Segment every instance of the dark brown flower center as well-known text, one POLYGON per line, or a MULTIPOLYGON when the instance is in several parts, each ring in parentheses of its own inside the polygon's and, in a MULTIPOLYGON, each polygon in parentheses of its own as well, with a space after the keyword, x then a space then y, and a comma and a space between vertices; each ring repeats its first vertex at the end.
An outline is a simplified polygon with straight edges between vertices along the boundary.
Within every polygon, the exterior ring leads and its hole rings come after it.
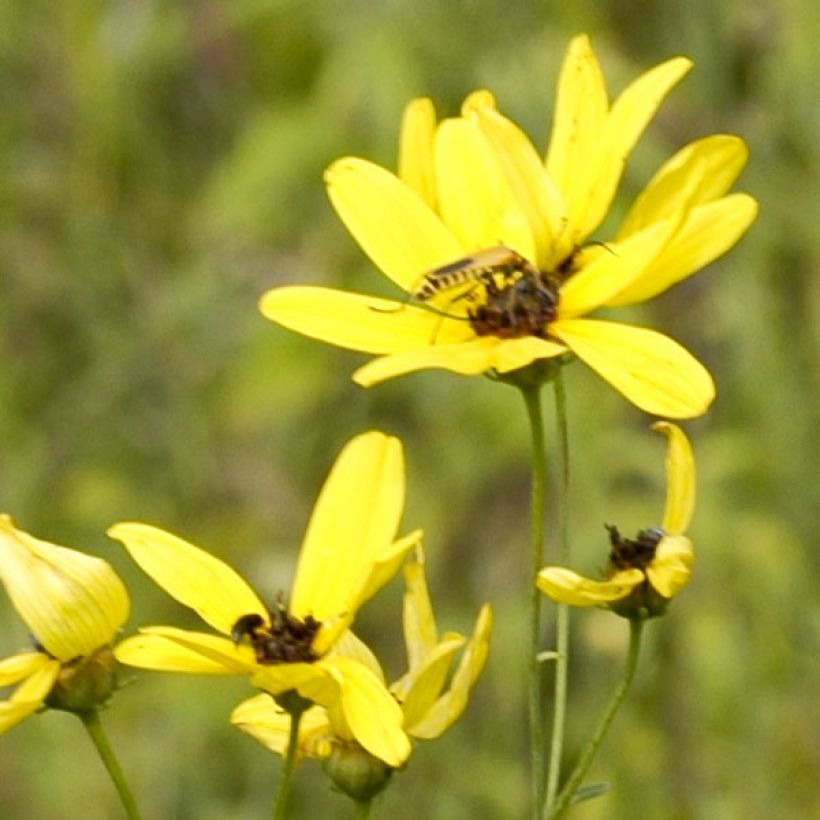
POLYGON ((516 338, 528 336, 547 338, 549 325, 557 316, 559 299, 558 284, 551 278, 530 264, 500 278, 482 277, 485 298, 483 303, 468 309, 467 314, 473 330, 479 336, 491 335, 501 338, 516 338))
POLYGON ((269 624, 259 613, 252 613, 240 617, 232 627, 231 637, 238 645, 246 636, 254 650, 257 664, 271 664, 305 662, 309 663, 317 660, 318 656, 312 647, 312 642, 321 625, 311 614, 303 620, 289 614, 282 604, 277 603, 274 609, 269 611, 269 624))
POLYGON ((636 568, 643 570, 651 563, 655 556, 656 548, 665 534, 661 528, 653 527, 640 531, 634 540, 623 538, 616 526, 606 525, 609 535, 611 547, 609 558, 611 568, 616 571, 636 568))

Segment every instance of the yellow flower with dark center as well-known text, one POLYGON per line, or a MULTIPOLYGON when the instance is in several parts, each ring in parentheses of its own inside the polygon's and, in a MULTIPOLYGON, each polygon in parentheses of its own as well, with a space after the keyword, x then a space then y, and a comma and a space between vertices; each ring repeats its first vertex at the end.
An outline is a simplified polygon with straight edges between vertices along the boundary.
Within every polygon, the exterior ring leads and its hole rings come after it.
MULTIPOLYGON (((402 712, 375 672, 344 649, 354 641, 348 630, 359 607, 396 574, 406 552, 421 541, 420 530, 395 541, 404 505, 405 485, 402 447, 399 440, 374 431, 355 437, 341 452, 320 494, 306 532, 287 606, 280 600, 270 610, 247 583, 226 563, 175 536, 147 524, 121 523, 113 526, 108 534, 121 541, 139 566, 172 597, 196 611, 210 626, 226 637, 163 626, 148 627, 116 648, 117 659, 126 664, 159 670, 218 675, 248 675, 253 685, 277 697, 295 690, 300 696, 331 711, 365 749, 391 766, 400 766, 411 750, 402 726, 402 712)), ((303 719, 309 725, 309 710, 303 719)))
POLYGON ((647 617, 662 614, 671 599, 689 582, 694 556, 691 541, 684 535, 694 511, 696 478, 693 454, 688 440, 680 428, 668 422, 657 422, 652 428, 668 436, 668 443, 666 460, 667 494, 662 526, 642 530, 634 540, 623 538, 615 526, 608 527, 611 546, 609 570, 604 581, 587 578, 567 568, 551 566, 540 571, 537 582, 538 588, 556 602, 579 607, 600 606, 608 607, 626 617, 647 617))
POLYGON ((124 586, 112 568, 101 559, 38 539, 15 527, 10 516, 3 513, 0 517, 0 577, 17 612, 30 630, 36 649, 18 654, 0 661, 0 686, 17 686, 9 699, 0 702, 0 732, 6 731, 45 704, 70 711, 91 710, 107 700, 116 682, 110 645, 129 614, 129 599, 124 586))
MULTIPOLYGON (((470 693, 486 662, 492 625, 492 609, 486 604, 481 608, 471 638, 449 632, 439 637, 425 579, 423 552, 418 548, 415 560, 409 561, 404 569, 406 588, 403 619, 409 671, 389 687, 391 692, 401 706, 405 730, 410 736, 420 739, 433 739, 444 733, 460 716, 466 707, 470 693), (463 653, 447 688, 447 683, 455 653, 462 649, 463 653)), ((238 705, 230 718, 234 724, 278 754, 285 755, 288 740, 289 722, 287 713, 265 696, 256 696, 238 705)), ((355 738, 336 723, 330 710, 315 706, 304 712, 299 735, 299 756, 325 760, 336 750, 355 747, 355 738)), ((377 659, 364 644, 357 640, 349 642, 345 651, 365 664, 383 683, 384 675, 377 659)))
POLYGON ((544 160, 517 126, 498 112, 490 92, 475 92, 464 104, 461 117, 437 122, 431 101, 422 98, 409 104, 403 122, 398 176, 361 158, 343 158, 325 173, 330 200, 343 222, 370 259, 409 296, 401 302, 323 288, 294 286, 274 289, 263 296, 260 306, 265 316, 287 327, 323 341, 380 356, 354 373, 354 380, 364 386, 419 369, 441 368, 463 374, 510 373, 538 360, 575 354, 637 406, 654 414, 678 418, 701 415, 715 396, 711 375, 686 350, 666 336, 647 329, 585 317, 597 309, 640 302, 670 287, 728 250, 752 222, 758 206, 748 194, 726 193, 746 162, 747 149, 740 138, 718 134, 690 144, 665 163, 633 206, 613 241, 589 242, 610 208, 627 157, 664 97, 692 66, 686 58, 671 58, 638 78, 610 105, 601 70, 585 35, 572 40, 561 72, 551 142, 544 160))

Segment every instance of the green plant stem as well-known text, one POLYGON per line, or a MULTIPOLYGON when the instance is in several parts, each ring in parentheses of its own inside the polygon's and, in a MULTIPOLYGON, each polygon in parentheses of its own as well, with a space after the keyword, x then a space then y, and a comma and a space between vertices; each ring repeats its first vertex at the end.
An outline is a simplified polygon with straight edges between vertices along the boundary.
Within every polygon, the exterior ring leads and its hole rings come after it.
POLYGON ((368 820, 372 804, 372 800, 367 800, 365 801, 356 801, 356 809, 355 820, 368 820))
POLYGON ((297 709, 290 713, 291 717, 288 745, 283 768, 278 786, 273 816, 274 820, 285 820, 287 813, 287 808, 296 761, 298 748, 299 726, 303 711, 297 709))
POLYGON ((117 791, 128 818, 132 820, 140 820, 140 815, 135 800, 125 777, 101 724, 98 711, 94 709, 87 712, 77 713, 93 743, 117 791))
POLYGON ((545 764, 544 729, 541 682, 541 664, 538 658, 540 635, 542 595, 535 584, 538 573, 544 564, 544 525, 546 470, 545 442, 540 390, 539 386, 521 388, 527 411, 531 433, 531 462, 532 466, 531 499, 531 543, 532 557, 530 587, 530 625, 528 702, 529 708, 532 802, 532 816, 535 820, 539 817, 543 801, 545 764))
MULTIPOLYGON (((560 776, 565 732, 569 649, 569 606, 558 604, 556 610, 556 658, 555 662, 553 719, 546 793, 546 806, 551 806, 556 800, 560 776)), ((571 553, 569 537, 569 443, 565 391, 562 373, 558 368, 553 380, 556 419, 559 447, 557 493, 557 501, 559 540, 559 564, 567 566, 571 563, 571 553)))
POLYGON ((643 619, 632 619, 630 623, 630 640, 624 673, 594 733, 585 747, 575 767, 553 807, 548 807, 544 814, 545 820, 559 820, 569 807, 575 794, 580 786, 599 747, 629 688, 634 676, 639 658, 641 637, 644 623, 643 619))

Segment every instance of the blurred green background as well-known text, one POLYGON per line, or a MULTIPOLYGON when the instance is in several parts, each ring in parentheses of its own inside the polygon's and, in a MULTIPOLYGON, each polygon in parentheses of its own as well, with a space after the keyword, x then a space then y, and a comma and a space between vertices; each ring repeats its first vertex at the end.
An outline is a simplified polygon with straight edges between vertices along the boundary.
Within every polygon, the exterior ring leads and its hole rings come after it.
MULTIPOLYGON (((547 140, 557 69, 570 36, 589 32, 613 92, 663 58, 686 53, 697 66, 666 102, 628 165, 618 205, 621 212, 665 157, 693 138, 726 130, 748 141, 752 160, 738 187, 761 200, 761 218, 728 257, 644 307, 617 315, 663 329, 693 350, 715 373, 720 395, 708 417, 687 425, 699 457, 700 499, 693 532, 698 552, 695 581, 650 633, 636 685, 590 775, 616 784, 613 792, 574 811, 580 820, 820 817, 818 538, 820 423, 820 298, 817 229, 820 219, 819 7, 814 0, 547 3, 287 0, 73 0, 62 5, 33 0, 0 4, 0 184, 1 504, 24 530, 107 557, 127 580, 134 602, 127 633, 149 622, 196 626, 196 619, 156 589, 103 533, 117 519, 145 520, 175 531, 231 560, 269 600, 287 586, 308 513, 326 471, 347 438, 373 425, 400 436, 406 445, 410 490, 405 528, 424 526, 439 627, 468 631, 482 601, 493 601, 498 619, 489 665, 465 717, 442 740, 421 744, 376 809, 377 818, 523 818, 528 794, 523 680, 528 488, 527 433, 522 403, 514 391, 482 379, 427 372, 363 391, 348 376, 365 358, 298 337, 266 322, 255 308, 262 291, 281 283, 322 283, 390 294, 389 287, 350 240, 326 203, 320 174, 334 158, 351 152, 394 167, 400 114, 410 97, 429 93, 442 115, 454 114, 466 92, 487 86, 542 147, 547 140)), ((148 818, 248 818, 268 816, 281 761, 227 724, 229 710, 251 690, 241 681, 142 673, 103 718, 148 818)), ((579 365, 567 370, 573 454, 572 527, 578 566, 591 572, 604 562, 606 521, 629 532, 659 521, 663 503, 662 438, 647 431, 649 420, 579 365)), ((76 719, 51 711, 27 721, 0 739, 0 818, 120 818, 116 797, 76 719)), ((627 626, 606 612, 577 612, 571 674, 570 760, 585 740, 620 670, 627 626)), ((363 610, 359 630, 378 649, 392 678, 403 671, 398 581, 363 610)), ((315 763, 298 770, 293 818, 350 817, 349 801, 333 793, 315 763)), ((27 645, 27 634, 3 596, 0 608, 3 655, 27 645)))

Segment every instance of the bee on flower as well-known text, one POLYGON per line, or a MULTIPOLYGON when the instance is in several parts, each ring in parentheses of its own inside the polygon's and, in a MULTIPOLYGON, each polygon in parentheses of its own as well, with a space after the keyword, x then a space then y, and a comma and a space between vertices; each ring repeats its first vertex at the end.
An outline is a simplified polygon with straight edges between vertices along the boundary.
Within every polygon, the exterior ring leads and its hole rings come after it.
POLYGON ((705 413, 716 392, 709 371, 678 343, 656 331, 588 316, 598 309, 640 303, 660 293, 722 255, 737 242, 756 216, 757 204, 747 193, 727 193, 744 166, 748 152, 742 140, 732 135, 712 135, 685 146, 662 166, 636 201, 613 237, 592 241, 612 205, 628 155, 666 95, 691 67, 690 60, 676 56, 635 79, 611 104, 601 70, 586 35, 571 41, 560 74, 550 145, 543 157, 517 125, 500 113, 490 92, 477 91, 465 100, 460 117, 438 121, 430 99, 416 99, 407 106, 402 127, 398 176, 366 160, 347 156, 326 171, 327 192, 338 216, 370 259, 409 299, 394 301, 318 287, 291 286, 270 290, 259 303, 264 316, 291 329, 330 343, 378 356, 353 374, 363 387, 423 368, 439 368, 462 374, 513 374, 534 363, 565 362, 578 357, 636 406, 661 417, 688 418, 705 413))

